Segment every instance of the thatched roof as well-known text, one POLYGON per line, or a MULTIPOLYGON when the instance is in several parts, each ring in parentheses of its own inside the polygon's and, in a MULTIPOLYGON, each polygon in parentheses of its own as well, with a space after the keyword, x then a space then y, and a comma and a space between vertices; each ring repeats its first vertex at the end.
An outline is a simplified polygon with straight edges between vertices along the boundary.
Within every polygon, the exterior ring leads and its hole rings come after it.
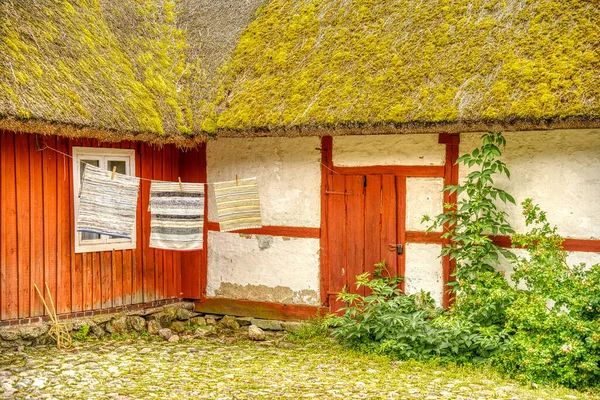
POLYGON ((195 86, 201 85, 202 69, 199 61, 187 59, 188 47, 186 33, 178 26, 174 0, 1 0, 0 5, 0 128, 61 135, 95 137, 105 140, 133 139, 164 143, 173 142, 186 147, 206 138, 197 123, 202 119, 198 112, 198 105, 189 99, 195 86))
POLYGON ((331 0, 0 0, 0 129, 116 140, 131 139, 191 146, 210 136, 287 135, 503 130, 600 126, 600 2, 593 0, 507 0, 503 1, 331 0))
POLYGON ((577 127, 600 127, 600 2, 593 0, 530 0, 482 1, 352 0, 296 1, 272 0, 242 35, 231 62, 226 65, 225 82, 215 103, 219 111, 216 131, 224 135, 318 134, 337 129, 339 134, 352 133, 470 131, 490 129, 526 129, 577 127))

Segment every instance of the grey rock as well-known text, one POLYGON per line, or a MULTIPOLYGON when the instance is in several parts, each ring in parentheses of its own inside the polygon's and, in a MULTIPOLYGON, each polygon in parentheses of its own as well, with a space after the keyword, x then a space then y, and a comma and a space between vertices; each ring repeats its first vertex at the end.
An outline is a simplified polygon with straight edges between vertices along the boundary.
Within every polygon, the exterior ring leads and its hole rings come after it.
POLYGON ((222 318, 224 316, 222 315, 206 314, 204 317, 207 319, 211 319, 218 320, 222 318))
POLYGON ((146 316, 159 313, 163 311, 165 308, 164 306, 160 306, 158 307, 148 308, 143 310, 143 314, 142 315, 146 316))
POLYGON ((285 321, 280 323, 283 329, 287 332, 296 332, 300 330, 304 327, 304 324, 299 322, 295 322, 285 321))
POLYGON ((191 318, 191 312, 184 308, 179 308, 177 309, 176 310, 175 317, 179 320, 181 321, 188 320, 191 318))
POLYGON ((171 324, 171 328, 174 332, 181 333, 185 331, 185 323, 181 321, 176 321, 171 324))
POLYGON ((106 335, 106 331, 100 326, 95 324, 93 325, 91 325, 90 328, 92 332, 96 337, 100 338, 106 335))
POLYGON ((37 338, 32 341, 32 345, 37 346, 45 346, 52 345, 56 344, 56 341, 50 335, 46 334, 43 335, 37 338))
POLYGON ((193 325, 206 325, 206 321, 204 317, 192 317, 190 320, 190 324, 193 325))
POLYGON ((252 317, 235 317, 235 321, 240 325, 238 326, 247 326, 251 325, 251 323, 252 317))
POLYGON ((283 329, 280 321, 274 320, 258 319, 254 319, 254 317, 251 321, 252 325, 254 325, 264 330, 279 331, 283 329))
POLYGON ((162 328, 166 328, 170 326, 171 323, 174 319, 174 313, 168 312, 169 311, 164 311, 159 313, 151 315, 149 318, 151 320, 159 321, 158 322, 162 328))
POLYGON ((114 316, 114 314, 100 314, 92 317, 92 321, 97 324, 102 324, 106 323, 111 320, 114 316))
POLYGON ((212 318, 205 318, 206 324, 209 325, 216 325, 217 321, 216 319, 212 318))
POLYGON ((131 317, 127 317, 127 325, 132 329, 138 332, 141 332, 145 330, 146 325, 146 321, 142 317, 138 316, 129 316, 131 317))
POLYGON ((20 328, 18 327, 10 327, 6 328, 0 329, 0 337, 4 340, 9 341, 13 341, 19 339, 21 335, 20 334, 20 328))
POLYGON ((169 337, 168 342, 178 342, 179 340, 179 336, 177 335, 173 335, 169 337))
POLYGON ((110 322, 112 329, 111 333, 123 333, 127 331, 127 318, 123 315, 122 315, 110 321, 110 322))
POLYGON ((196 329, 195 334, 201 337, 207 337, 216 335, 217 333, 216 327, 213 325, 203 325, 205 326, 201 326, 196 329))
POLYGON ((142 309, 138 309, 136 310, 130 310, 125 313, 126 316, 139 316, 141 317, 146 315, 146 310, 142 309))
POLYGON ((255 325, 250 325, 248 329, 248 337, 250 340, 257 341, 263 341, 266 339, 266 335, 264 331, 262 329, 255 325))
POLYGON ((142 354, 146 354, 151 352, 153 350, 150 348, 144 348, 142 349, 137 353, 142 354))
POLYGON ((49 324, 33 324, 29 325, 21 326, 20 331, 21 337, 26 340, 30 340, 35 339, 48 332, 49 328, 49 324))
POLYGON ((162 328, 164 329, 160 329, 158 333, 159 335, 160 336, 166 340, 168 340, 173 334, 171 330, 172 329, 166 328, 162 328))
POLYGON ((92 322, 94 321, 82 319, 74 319, 70 321, 71 323, 71 330, 77 331, 83 327, 84 326, 89 326, 94 323, 92 322))
POLYGON ((219 326, 220 326, 225 329, 234 331, 239 329, 241 327, 240 326, 233 316, 224 316, 219 322, 219 326))
POLYGON ((193 311, 194 309, 194 303, 192 302, 184 302, 179 305, 183 308, 184 308, 189 311, 193 311))
POLYGON ((147 323, 147 331, 151 334, 158 334, 159 330, 162 328, 158 320, 149 320, 147 323))

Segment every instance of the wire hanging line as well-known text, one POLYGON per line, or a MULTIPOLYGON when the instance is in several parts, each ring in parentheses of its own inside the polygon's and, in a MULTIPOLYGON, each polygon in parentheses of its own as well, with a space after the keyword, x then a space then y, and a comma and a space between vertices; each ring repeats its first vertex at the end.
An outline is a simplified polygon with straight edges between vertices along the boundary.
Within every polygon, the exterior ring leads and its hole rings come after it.
MULTIPOLYGON (((44 147, 39 148, 38 138, 36 134, 36 151, 42 152, 46 150, 51 150, 55 152, 71 159, 75 159, 73 156, 64 152, 49 146, 44 142, 44 147)), ((312 161, 302 164, 295 166, 300 167, 312 164, 316 162, 320 164, 324 168, 328 170, 334 174, 341 175, 336 171, 326 165, 320 160, 315 160, 317 161, 312 161)), ((172 182, 170 181, 165 181, 157 179, 138 177, 141 181, 156 182, 172 182)), ((214 185, 216 182, 192 182, 197 183, 210 185, 214 185)), ((291 180, 301 175, 302 174, 298 174, 289 178, 291 180)), ((93 165, 82 160, 80 161, 87 165, 93 165)), ((235 179, 237 182, 238 180, 237 173, 235 179)), ((112 171, 113 176, 117 172, 112 171)), ((182 183, 179 177, 179 183, 182 183)), ((322 150, 317 148, 316 150, 322 150)))

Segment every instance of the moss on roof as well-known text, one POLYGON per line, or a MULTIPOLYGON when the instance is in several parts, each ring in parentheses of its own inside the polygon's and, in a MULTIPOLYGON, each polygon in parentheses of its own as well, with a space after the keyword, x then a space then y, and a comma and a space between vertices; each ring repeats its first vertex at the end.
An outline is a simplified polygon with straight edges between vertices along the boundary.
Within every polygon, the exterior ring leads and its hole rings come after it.
POLYGON ((176 24, 175 2, 171 0, 5 0, 0 3, 0 118, 4 118, 3 126, 36 126, 39 130, 39 121, 49 122, 59 127, 69 127, 68 134, 76 135, 78 131, 113 132, 113 136, 119 137, 118 133, 133 137, 140 133, 144 139, 164 142, 187 143, 202 139, 199 128, 194 125, 194 106, 189 99, 190 85, 197 82, 189 77, 200 76, 198 63, 191 64, 186 61, 187 48, 185 34, 176 24))
POLYGON ((493 124, 522 125, 551 124, 558 125, 587 120, 600 127, 600 3, 594 0, 430 0, 358 0, 296 1, 274 0, 264 7, 242 36, 231 61, 224 70, 226 80, 215 103, 222 111, 216 121, 217 129, 234 131, 273 130, 304 128, 407 126, 433 125, 480 129, 493 124))

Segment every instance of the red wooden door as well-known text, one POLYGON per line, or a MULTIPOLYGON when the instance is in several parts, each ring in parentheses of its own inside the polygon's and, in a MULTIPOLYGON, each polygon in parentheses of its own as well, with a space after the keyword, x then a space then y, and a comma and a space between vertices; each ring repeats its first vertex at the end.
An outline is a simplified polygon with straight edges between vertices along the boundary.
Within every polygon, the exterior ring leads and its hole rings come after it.
POLYGON ((404 202, 404 177, 397 177, 393 175, 333 175, 328 192, 328 210, 329 272, 329 284, 328 299, 333 313, 345 305, 336 298, 343 289, 354 293, 365 294, 365 288, 356 288, 356 276, 365 272, 373 272, 375 264, 384 261, 390 275, 403 272, 398 269, 401 260, 396 247, 405 243, 399 243, 400 233, 404 228, 403 219, 398 217, 399 199, 404 202))

